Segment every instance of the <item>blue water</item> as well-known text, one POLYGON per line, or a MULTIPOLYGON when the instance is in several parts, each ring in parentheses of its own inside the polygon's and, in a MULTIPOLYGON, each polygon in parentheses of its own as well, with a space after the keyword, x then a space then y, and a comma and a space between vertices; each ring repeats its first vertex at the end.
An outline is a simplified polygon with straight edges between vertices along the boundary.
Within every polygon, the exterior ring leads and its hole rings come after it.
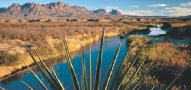
MULTIPOLYGON (((101 84, 102 86, 104 82, 108 72, 116 49, 118 44, 121 43, 122 43, 118 58, 115 65, 115 69, 119 67, 119 65, 123 59, 125 54, 128 49, 127 48, 126 39, 121 39, 117 36, 113 37, 107 38, 105 38, 104 43, 103 58, 102 65, 101 80, 101 84)), ((25 71, 13 77, 0 82, 0 86, 8 90, 27 90, 28 88, 22 83, 18 80, 22 80, 24 81, 30 85, 34 86, 37 90, 43 90, 43 89, 34 77, 29 71, 25 71)), ((68 66, 69 65, 65 62, 61 62, 59 61, 58 63, 54 64, 54 67, 59 75, 59 77, 63 83, 64 87, 68 90, 74 90, 73 85, 68 66)), ((79 53, 75 55, 72 60, 80 85, 81 84, 82 74, 82 65, 81 58, 82 58, 80 53, 79 53)), ((95 75, 97 62, 98 52, 99 54, 100 41, 96 41, 92 46, 92 64, 93 74, 92 78, 95 78, 95 75)), ((152 28, 150 34, 138 34, 141 35, 147 36, 149 35, 153 35, 164 34, 167 32, 164 30, 160 30, 160 28, 152 28)), ((85 55, 86 66, 89 67, 89 51, 87 48, 84 53, 85 55)), ((37 70, 37 74, 42 80, 47 86, 47 84, 44 78, 42 78, 42 76, 37 70)), ((88 73, 89 73, 88 67, 87 69, 87 73, 88 73)), ((87 78, 88 80, 89 75, 87 74, 87 78)), ((126 35, 129 36, 131 35, 126 35)))

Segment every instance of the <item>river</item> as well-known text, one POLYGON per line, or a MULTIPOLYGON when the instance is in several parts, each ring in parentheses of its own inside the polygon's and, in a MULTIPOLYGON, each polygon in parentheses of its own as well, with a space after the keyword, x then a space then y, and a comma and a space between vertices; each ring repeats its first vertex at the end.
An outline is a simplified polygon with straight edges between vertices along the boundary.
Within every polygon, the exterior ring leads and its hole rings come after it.
MULTIPOLYGON (((104 82, 108 72, 110 66, 116 49, 118 44, 118 43, 122 43, 118 57, 115 65, 115 69, 119 67, 119 65, 124 57, 125 54, 128 49, 127 47, 128 47, 126 43, 126 39, 121 39, 117 36, 114 37, 106 38, 105 37, 104 44, 103 57, 102 66, 101 85, 103 85, 103 81, 104 82)), ((29 84, 30 85, 34 86, 37 90, 43 90, 43 89, 31 73, 27 70, 15 75, 0 82, 0 87, 2 87, 8 90, 25 90, 29 89, 19 80, 22 80, 29 84)), ((64 87, 68 90, 74 90, 73 85, 70 74, 67 62, 62 62, 62 60, 57 60, 55 64, 53 64, 54 67, 59 75, 60 78, 63 83, 64 87)), ((96 42, 92 44, 92 65, 93 63, 92 70, 92 76, 93 74, 92 78, 95 78, 95 74, 97 62, 97 59, 100 45, 100 41, 96 41, 96 42)), ((79 82, 81 85, 82 65, 81 58, 82 58, 80 53, 78 53, 73 57, 72 61, 74 66, 75 71, 76 71, 79 82)), ((151 27, 150 30, 151 30, 150 34, 137 34, 140 35, 146 36, 155 35, 164 34, 168 31, 166 30, 161 30, 160 28, 156 27, 151 27)), ((85 49, 85 60, 87 65, 85 66, 89 67, 89 49, 85 49)), ((41 73, 38 72, 40 71, 33 69, 37 72, 36 73, 42 80, 47 86, 47 84, 44 78, 43 79, 41 73)), ((134 34, 127 34, 127 37, 132 35, 134 34)), ((89 70, 87 68, 87 74, 89 70)), ((87 77, 88 79, 88 74, 87 77)))

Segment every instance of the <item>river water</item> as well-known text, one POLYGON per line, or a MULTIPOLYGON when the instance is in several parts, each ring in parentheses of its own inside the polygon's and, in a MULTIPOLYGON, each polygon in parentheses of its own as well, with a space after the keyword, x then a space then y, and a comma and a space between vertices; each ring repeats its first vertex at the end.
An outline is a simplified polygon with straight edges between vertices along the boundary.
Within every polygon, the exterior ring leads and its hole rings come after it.
MULTIPOLYGON (((120 66, 119 65, 123 59, 125 54, 128 49, 128 45, 126 43, 126 39, 121 39, 117 36, 114 37, 106 38, 105 37, 104 44, 103 57, 102 66, 101 85, 103 85, 103 81, 104 82, 108 72, 110 66, 116 49, 118 44, 118 43, 122 43, 118 57, 115 65, 115 69, 116 69, 120 66)), ((31 73, 27 70, 11 77, 0 82, 0 87, 2 87, 8 90, 25 90, 29 89, 19 80, 22 80, 29 84, 30 85, 34 86, 37 90, 43 90, 43 89, 38 82, 31 73)), ((63 83, 64 87, 68 90, 74 90, 73 85, 69 70, 67 62, 63 62, 62 60, 56 60, 54 65, 53 63, 52 63, 56 71, 59 75, 60 78, 63 83)), ((92 44, 92 67, 92 77, 94 80, 95 76, 97 62, 97 59, 99 51, 100 44, 100 40, 92 44)), ((81 85, 82 73, 82 64, 81 60, 82 58, 80 53, 77 53, 73 58, 72 60, 77 76, 79 82, 81 85)), ((161 30, 160 28, 156 27, 151 27, 150 30, 151 30, 150 34, 137 34, 139 35, 148 36, 153 35, 166 34, 167 30, 161 30)), ((85 66, 89 67, 89 49, 85 49, 85 60, 87 65, 85 66)), ((46 81, 45 80, 39 72, 39 71, 34 69, 36 73, 45 84, 47 85, 46 81)), ((127 34, 127 37, 132 35, 134 34, 127 34)), ((89 72, 88 67, 87 69, 87 73, 89 72)), ((89 77, 87 74, 87 79, 89 77)))

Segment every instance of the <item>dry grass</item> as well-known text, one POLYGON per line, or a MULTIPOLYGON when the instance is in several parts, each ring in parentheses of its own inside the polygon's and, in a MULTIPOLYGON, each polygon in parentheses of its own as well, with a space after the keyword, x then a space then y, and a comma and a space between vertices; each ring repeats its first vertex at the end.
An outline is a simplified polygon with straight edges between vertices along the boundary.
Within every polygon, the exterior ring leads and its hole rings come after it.
POLYGON ((50 23, 42 22, 40 23, 0 23, 0 40, 18 39, 24 41, 44 41, 47 36, 48 36, 54 39, 59 39, 63 37, 63 33, 66 35, 73 36, 85 34, 97 33, 101 28, 102 27, 122 27, 125 25, 118 23, 120 24, 112 23, 93 23, 95 22, 85 23, 87 22, 81 23, 66 22, 64 23, 50 23))
POLYGON ((2 50, 1 52, 0 50, 0 65, 9 65, 13 66, 17 64, 18 64, 19 56, 21 56, 21 54, 19 53, 11 54, 7 51, 6 50, 2 50), (15 63, 12 63, 13 62, 15 63))

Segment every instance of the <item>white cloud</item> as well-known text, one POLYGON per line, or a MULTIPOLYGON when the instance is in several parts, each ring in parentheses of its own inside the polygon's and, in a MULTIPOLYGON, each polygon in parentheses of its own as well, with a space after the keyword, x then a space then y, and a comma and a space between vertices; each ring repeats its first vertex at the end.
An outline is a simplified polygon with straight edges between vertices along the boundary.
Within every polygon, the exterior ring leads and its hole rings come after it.
POLYGON ((108 6, 104 9, 109 12, 113 9, 118 9, 119 6, 108 6))
POLYGON ((165 10, 160 10, 160 12, 165 12, 165 10))
MULTIPOLYGON (((162 4, 148 5, 150 7, 164 7, 166 8, 159 10, 120 10, 118 6, 109 6, 105 8, 107 11, 111 11, 112 9, 116 9, 122 12, 123 14, 130 15, 146 16, 183 16, 190 15, 191 13, 191 2, 187 2, 189 3, 182 3, 178 5, 180 6, 174 7, 166 7, 167 6, 166 4, 162 4)), ((134 8, 136 7, 140 7, 138 6, 128 6, 134 8)))
POLYGON ((147 5, 150 7, 164 7, 168 5, 165 4, 156 4, 152 5, 147 5))
POLYGON ((138 8, 140 6, 130 6, 128 7, 134 8, 138 8))
POLYGON ((141 14, 134 11, 126 11, 122 12, 123 14, 130 15, 134 15, 141 16, 141 14))
POLYGON ((168 7, 166 8, 164 9, 167 10, 172 9, 168 7))
POLYGON ((127 11, 122 11, 123 14, 131 15, 135 15, 144 16, 153 15, 154 11, 155 10, 139 10, 133 11, 125 10, 127 11))
POLYGON ((191 6, 191 2, 186 2, 188 3, 182 3, 179 5, 184 6, 191 6))
POLYGON ((165 8, 165 11, 169 13, 170 16, 183 16, 190 15, 191 13, 191 8, 179 7, 172 7, 168 8, 165 8))

